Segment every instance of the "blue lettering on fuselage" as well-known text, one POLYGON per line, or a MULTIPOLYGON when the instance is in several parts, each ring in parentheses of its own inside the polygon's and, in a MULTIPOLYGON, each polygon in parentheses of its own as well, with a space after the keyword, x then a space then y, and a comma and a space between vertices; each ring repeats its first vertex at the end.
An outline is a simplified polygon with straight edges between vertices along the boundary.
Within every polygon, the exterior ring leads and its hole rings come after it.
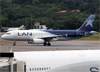
POLYGON ((99 72, 99 69, 96 67, 91 67, 90 70, 90 72, 99 72))
POLYGON ((19 33, 18 31, 18 36, 32 36, 32 32, 27 32, 19 33))

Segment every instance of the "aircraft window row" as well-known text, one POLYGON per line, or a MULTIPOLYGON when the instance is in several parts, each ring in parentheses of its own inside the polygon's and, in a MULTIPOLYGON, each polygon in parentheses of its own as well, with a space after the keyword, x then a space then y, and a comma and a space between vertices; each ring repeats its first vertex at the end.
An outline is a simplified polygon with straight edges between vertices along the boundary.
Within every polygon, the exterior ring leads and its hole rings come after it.
POLYGON ((30 68, 30 71, 42 71, 51 69, 51 67, 44 67, 40 68, 30 68))
POLYGON ((47 33, 33 33, 33 35, 47 35, 47 33))

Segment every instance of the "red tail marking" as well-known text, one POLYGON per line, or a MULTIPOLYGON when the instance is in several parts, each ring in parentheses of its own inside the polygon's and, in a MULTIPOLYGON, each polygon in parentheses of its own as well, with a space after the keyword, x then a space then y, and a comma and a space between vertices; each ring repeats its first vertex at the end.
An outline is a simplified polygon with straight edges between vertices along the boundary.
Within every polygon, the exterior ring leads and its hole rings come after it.
POLYGON ((85 27, 87 28, 82 28, 81 30, 92 28, 93 27, 85 27))

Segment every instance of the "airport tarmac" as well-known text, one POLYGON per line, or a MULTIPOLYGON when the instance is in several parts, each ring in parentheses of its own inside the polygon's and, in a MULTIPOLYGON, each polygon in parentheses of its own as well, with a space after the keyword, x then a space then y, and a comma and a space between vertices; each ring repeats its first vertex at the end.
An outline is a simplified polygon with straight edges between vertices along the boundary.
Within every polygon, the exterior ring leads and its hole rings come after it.
POLYGON ((77 40, 74 40, 70 41, 60 41, 52 42, 52 46, 44 46, 41 44, 29 44, 26 42, 17 42, 17 45, 15 46, 11 45, 11 42, 10 45, 5 45, 7 44, 3 45, 0 45, 0 51, 3 52, 8 52, 12 49, 14 52, 23 51, 43 51, 58 50, 96 50, 100 49, 100 45, 99 41, 91 41, 77 40))
POLYGON ((78 40, 64 41, 56 41, 50 43, 53 45, 49 46, 43 46, 43 44, 29 44, 26 42, 17 42, 15 47, 14 45, 13 47, 13 41, 9 41, 3 40, 1 38, 1 34, 0 37, 0 52, 7 52, 11 51, 11 50, 15 52, 24 51, 43 51, 58 50, 96 50, 100 49, 100 40, 93 41, 89 40, 78 40))

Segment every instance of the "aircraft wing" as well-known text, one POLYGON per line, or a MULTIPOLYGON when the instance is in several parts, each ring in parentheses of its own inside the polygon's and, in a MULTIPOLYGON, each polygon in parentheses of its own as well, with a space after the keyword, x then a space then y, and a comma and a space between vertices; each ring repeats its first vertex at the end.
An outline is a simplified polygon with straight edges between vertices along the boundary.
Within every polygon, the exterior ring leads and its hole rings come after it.
POLYGON ((51 36, 47 36, 39 37, 37 38, 44 39, 49 39, 47 38, 51 39, 54 38, 61 37, 61 35, 53 35, 51 36))

